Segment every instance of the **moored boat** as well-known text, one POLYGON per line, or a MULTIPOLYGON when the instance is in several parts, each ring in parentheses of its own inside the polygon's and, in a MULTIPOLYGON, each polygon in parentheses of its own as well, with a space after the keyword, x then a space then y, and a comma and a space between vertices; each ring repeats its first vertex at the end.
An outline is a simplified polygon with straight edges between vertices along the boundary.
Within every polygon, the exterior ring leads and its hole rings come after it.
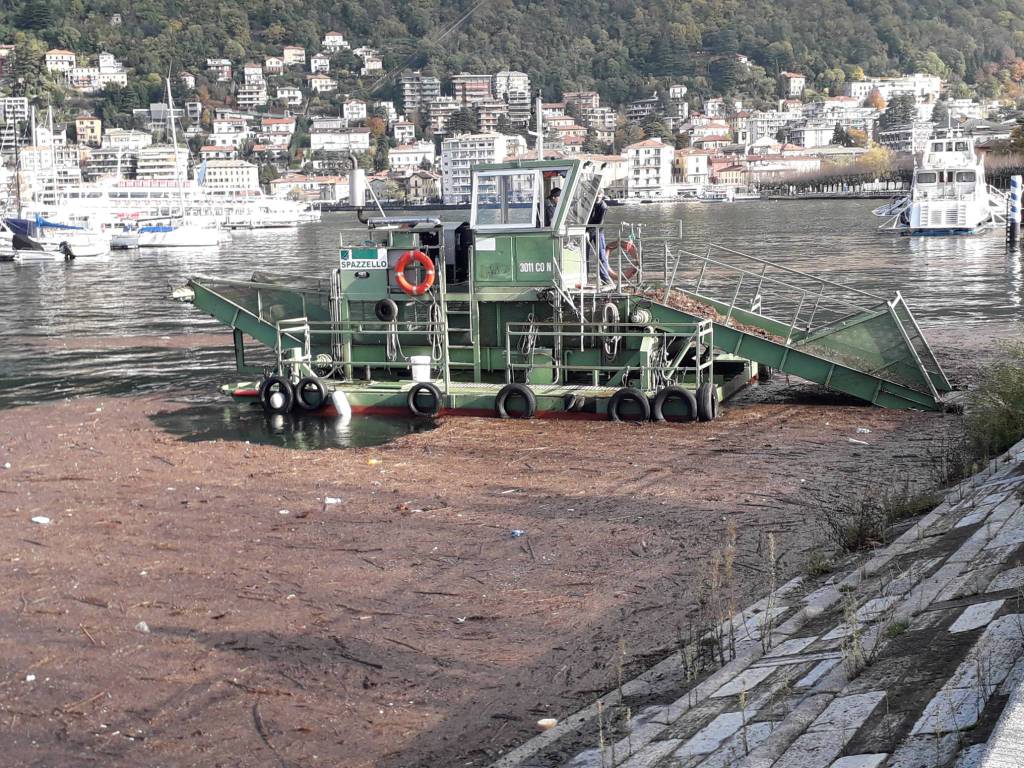
POLYGON ((975 234, 990 228, 1000 219, 1005 208, 1005 196, 986 183, 984 157, 976 151, 970 139, 955 131, 950 131, 945 135, 939 135, 928 141, 924 152, 915 168, 910 195, 887 203, 873 210, 874 215, 888 219, 879 229, 922 236, 975 234))
POLYGON ((12 233, 12 246, 17 257, 54 260, 99 256, 108 253, 110 249, 110 239, 108 235, 87 229, 82 226, 54 222, 37 215, 34 219, 12 217, 4 220, 5 227, 12 233))

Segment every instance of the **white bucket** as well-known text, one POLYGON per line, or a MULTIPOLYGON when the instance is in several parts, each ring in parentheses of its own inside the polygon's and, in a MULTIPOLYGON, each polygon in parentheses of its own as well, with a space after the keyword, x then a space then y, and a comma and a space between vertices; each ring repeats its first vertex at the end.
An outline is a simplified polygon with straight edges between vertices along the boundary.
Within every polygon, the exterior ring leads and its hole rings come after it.
POLYGON ((431 381, 431 357, 427 355, 421 356, 410 356, 410 365, 412 373, 412 378, 414 382, 423 383, 431 381))

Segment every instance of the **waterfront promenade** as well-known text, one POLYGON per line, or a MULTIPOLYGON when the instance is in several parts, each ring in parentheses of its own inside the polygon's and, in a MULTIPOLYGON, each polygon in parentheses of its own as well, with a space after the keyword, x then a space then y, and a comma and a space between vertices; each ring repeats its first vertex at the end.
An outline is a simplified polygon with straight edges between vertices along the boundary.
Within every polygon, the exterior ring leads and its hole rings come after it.
POLYGON ((1024 441, 949 491, 941 503, 886 547, 822 582, 796 577, 732 618, 701 643, 715 646, 728 637, 726 663, 705 676, 691 676, 695 651, 687 647, 495 762, 491 768, 534 768, 561 765, 577 768, 916 768, 1020 765, 1024 758, 1020 737, 1024 722, 1024 441))

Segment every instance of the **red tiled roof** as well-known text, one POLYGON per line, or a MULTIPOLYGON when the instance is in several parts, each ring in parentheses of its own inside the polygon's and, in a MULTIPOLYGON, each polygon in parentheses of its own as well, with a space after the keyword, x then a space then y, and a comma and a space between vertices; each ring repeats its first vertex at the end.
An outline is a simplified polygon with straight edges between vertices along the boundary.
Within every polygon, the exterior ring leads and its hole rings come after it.
POLYGON ((641 148, 658 148, 666 146, 660 139, 648 139, 633 144, 626 147, 626 149, 641 148))

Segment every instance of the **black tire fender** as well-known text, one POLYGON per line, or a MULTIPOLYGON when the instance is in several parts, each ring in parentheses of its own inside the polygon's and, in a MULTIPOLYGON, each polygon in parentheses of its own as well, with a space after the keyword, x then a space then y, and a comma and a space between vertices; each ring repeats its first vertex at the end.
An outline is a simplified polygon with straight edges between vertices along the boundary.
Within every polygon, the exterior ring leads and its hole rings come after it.
POLYGON ((290 412, 294 404, 295 396, 294 390, 289 380, 284 376, 274 375, 267 378, 261 383, 258 394, 259 400, 266 412, 274 414, 284 414, 290 412), (280 405, 275 407, 272 401, 272 395, 279 392, 285 399, 280 405))
POLYGON ((619 412, 622 405, 627 402, 638 404, 641 410, 641 417, 638 421, 647 421, 651 415, 651 405, 649 400, 643 392, 635 388, 627 387, 616 391, 609 400, 607 408, 609 421, 623 421, 619 412))
POLYGON ((374 310, 375 316, 382 322, 392 322, 397 319, 399 310, 397 303, 393 300, 389 298, 384 298, 375 303, 374 310))
POLYGON ((407 407, 412 415, 418 417, 432 417, 437 416, 441 409, 442 403, 442 394, 436 385, 428 382, 421 382, 413 385, 408 392, 407 397, 407 407), (426 409, 421 408, 417 402, 417 398, 424 393, 430 393, 432 400, 430 407, 426 409))
POLYGON ((671 421, 690 422, 698 419, 698 409, 696 397, 691 391, 679 386, 668 386, 659 391, 652 401, 652 419, 657 422, 669 421, 664 414, 664 409, 667 402, 672 399, 678 399, 684 401, 688 410, 684 417, 671 419, 671 421))
POLYGON ((301 409, 307 411, 315 411, 321 408, 327 400, 327 390, 322 381, 316 377, 310 376, 302 379, 295 385, 295 403, 301 409))
POLYGON ((535 395, 527 385, 520 383, 510 383, 501 389, 495 399, 495 410, 497 415, 503 419, 515 418, 532 419, 536 413, 537 404, 535 395), (508 402, 513 397, 520 397, 525 402, 525 410, 521 412, 509 412, 507 408, 508 402))
POLYGON ((717 388, 712 382, 704 382, 698 389, 696 394, 697 412, 699 420, 703 422, 712 421, 717 418, 718 412, 718 393, 717 388))

